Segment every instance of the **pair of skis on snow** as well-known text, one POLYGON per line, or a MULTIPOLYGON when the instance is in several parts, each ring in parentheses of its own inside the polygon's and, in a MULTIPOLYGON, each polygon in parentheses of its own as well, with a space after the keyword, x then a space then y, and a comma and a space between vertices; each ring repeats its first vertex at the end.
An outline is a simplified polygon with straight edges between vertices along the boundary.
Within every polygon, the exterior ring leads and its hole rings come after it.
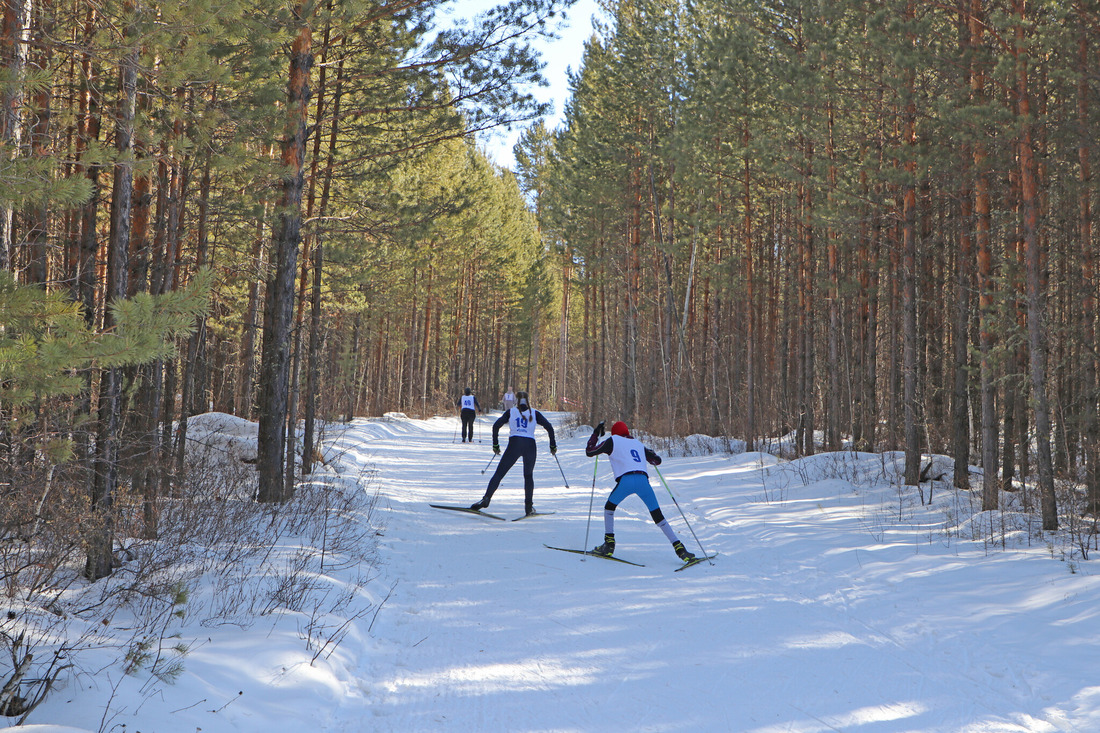
MULTIPOLYGON (((614 556, 601 554, 590 551, 567 548, 556 547, 544 544, 549 549, 557 550, 615 561, 640 567, 646 567, 642 564, 633 562, 614 556)), ((707 556, 699 556, 685 562, 674 570, 677 572, 705 561, 709 561, 717 557, 717 554, 707 556)))
MULTIPOLYGON (((567 548, 556 547, 544 544, 549 549, 601 558, 639 567, 646 567, 642 564, 637 563, 614 556, 598 554, 591 551, 567 548)), ((506 521, 503 517, 468 507, 430 504, 432 508, 468 513, 478 515, 495 520, 506 521)), ((713 560, 716 555, 700 556, 686 562, 675 570, 677 572, 702 562, 713 560)), ((536 512, 518 517, 510 521, 519 521, 526 518, 554 514, 554 512, 536 512)))
MULTIPOLYGON (((468 507, 430 504, 430 506, 434 508, 467 513, 478 515, 488 518, 503 521, 507 520, 503 517, 468 507)), ((554 512, 536 512, 524 515, 511 520, 512 521, 518 521, 532 517, 554 514, 554 512)))

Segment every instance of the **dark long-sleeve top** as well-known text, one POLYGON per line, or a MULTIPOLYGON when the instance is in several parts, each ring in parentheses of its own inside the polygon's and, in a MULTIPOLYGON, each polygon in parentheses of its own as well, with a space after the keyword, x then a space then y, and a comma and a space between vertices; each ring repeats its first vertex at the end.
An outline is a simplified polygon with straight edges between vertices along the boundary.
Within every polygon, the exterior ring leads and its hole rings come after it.
MULTIPOLYGON (((478 411, 483 411, 475 395, 474 397, 474 408, 478 411)), ((459 409, 462 409, 462 395, 457 399, 456 403, 459 409)))
MULTIPOLYGON (((494 422, 492 430, 493 443, 498 445, 498 434, 501 428, 510 422, 513 412, 520 413, 518 408, 513 407, 507 410, 494 422)), ((554 430, 552 426, 542 413, 532 408, 530 411, 534 413, 535 419, 535 423, 545 429, 548 435, 551 448, 556 447, 556 442, 554 430)), ((513 428, 511 437, 529 437, 527 436, 516 436, 513 428)))
MULTIPOLYGON (((597 444, 600 436, 595 432, 593 432, 586 447, 586 456, 593 457, 599 454, 605 454, 609 455, 612 453, 614 436, 611 436, 601 443, 597 444)), ((662 462, 661 457, 648 447, 645 447, 645 457, 647 462, 652 465, 659 466, 662 462)))

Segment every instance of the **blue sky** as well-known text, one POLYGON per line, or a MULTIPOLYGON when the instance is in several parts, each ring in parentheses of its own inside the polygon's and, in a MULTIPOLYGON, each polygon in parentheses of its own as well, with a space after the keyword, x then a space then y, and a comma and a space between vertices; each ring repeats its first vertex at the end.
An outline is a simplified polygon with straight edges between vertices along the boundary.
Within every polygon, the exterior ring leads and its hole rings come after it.
MULTIPOLYGON (((583 51, 584 42, 590 37, 593 30, 592 17, 601 13, 596 0, 577 0, 569 10, 565 21, 558 20, 557 33, 560 37, 556 40, 540 39, 535 44, 546 63, 543 73, 551 86, 532 90, 539 100, 552 102, 554 109, 546 121, 548 126, 553 129, 560 125, 566 101, 569 95, 568 71, 578 69, 583 51)), ((522 132, 521 128, 510 130, 501 130, 484 135, 480 142, 487 155, 497 164, 509 168, 514 167, 513 147, 522 132)), ((499 0, 456 0, 455 7, 457 12, 472 15, 487 7, 498 4, 499 0)))

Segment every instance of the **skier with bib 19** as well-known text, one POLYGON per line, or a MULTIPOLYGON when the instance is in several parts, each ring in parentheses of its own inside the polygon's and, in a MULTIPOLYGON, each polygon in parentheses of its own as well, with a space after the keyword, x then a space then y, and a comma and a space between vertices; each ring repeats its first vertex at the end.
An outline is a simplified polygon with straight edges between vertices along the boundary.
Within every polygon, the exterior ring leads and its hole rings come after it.
POLYGON ((661 464, 662 460, 656 453, 631 436, 625 423, 619 420, 612 425, 610 437, 601 443, 596 443, 605 433, 603 421, 594 429, 586 447, 586 455, 592 457, 607 453, 617 484, 604 506, 605 535, 603 544, 592 549, 591 553, 606 556, 612 556, 615 547, 614 524, 614 513, 618 505, 631 494, 639 496, 649 510, 653 520, 670 541, 678 557, 686 563, 697 558, 686 549, 664 517, 650 483, 646 463, 656 466, 661 464))
POLYGON ((510 435, 508 444, 489 483, 482 499, 471 505, 471 509, 480 510, 488 507, 493 496, 503 478, 518 459, 522 458, 525 496, 525 515, 534 514, 533 497, 534 484, 533 471, 536 455, 535 429, 537 425, 543 427, 548 434, 551 454, 556 454, 557 447, 553 427, 543 415, 529 406, 528 396, 525 391, 516 392, 517 406, 506 411, 494 424, 492 430, 494 453, 501 454, 498 438, 499 430, 508 423, 510 435))

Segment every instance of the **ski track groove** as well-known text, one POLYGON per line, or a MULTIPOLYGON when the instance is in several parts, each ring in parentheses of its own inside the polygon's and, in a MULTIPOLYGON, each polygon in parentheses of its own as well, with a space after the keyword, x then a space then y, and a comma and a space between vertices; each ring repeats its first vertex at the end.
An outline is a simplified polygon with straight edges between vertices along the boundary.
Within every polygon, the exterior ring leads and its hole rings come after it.
MULTIPOLYGON (((535 508, 558 513, 529 522, 478 522, 427 508, 427 502, 459 504, 479 497, 492 472, 480 474, 488 457, 483 445, 441 444, 436 433, 403 435, 399 446, 376 443, 371 448, 449 463, 447 476, 429 471, 416 481, 405 480, 407 468, 380 479, 392 519, 384 543, 392 552, 389 570, 407 581, 397 589, 402 605, 379 615, 379 650, 394 657, 392 664, 366 664, 366 680, 371 669, 394 672, 382 697, 382 709, 373 710, 379 731, 486 730, 558 731, 649 730, 803 731, 826 725, 827 730, 860 730, 845 718, 864 712, 880 722, 893 720, 907 731, 959 731, 958 717, 983 722, 998 733, 1029 730, 1016 721, 1046 716, 1029 701, 1038 694, 1015 658, 998 650, 975 663, 966 644, 954 645, 926 620, 906 640, 886 627, 911 621, 904 607, 873 624, 859 608, 882 609, 875 597, 892 591, 892 580, 864 575, 864 568, 890 561, 857 547, 823 563, 815 548, 843 547, 843 537, 868 533, 867 507, 850 507, 850 500, 802 486, 788 475, 780 490, 764 484, 769 472, 755 469, 718 478, 750 487, 728 489, 729 497, 692 499, 680 488, 676 499, 709 553, 720 554, 713 564, 684 573, 665 572, 667 544, 632 497, 616 515, 616 534, 644 569, 613 563, 583 563, 562 552, 558 559, 540 557, 541 542, 572 547, 583 535, 591 486, 575 480, 567 490, 542 438, 535 468, 535 508), (539 695, 546 720, 520 724, 518 713, 528 695, 539 695), (827 679, 836 699, 824 704, 819 695, 795 703, 805 686, 827 679), (858 665, 885 652, 897 670, 884 679, 858 665), (447 627, 428 630, 421 609, 453 598, 454 606, 428 614, 447 627), (719 704, 708 717, 690 705, 731 695, 741 708, 719 704), (696 638, 687 630, 692 623, 714 623, 714 634, 696 638), (555 647, 545 621, 561 630, 564 648, 555 647), (672 689, 684 694, 679 708, 662 703, 672 689), (821 656, 831 642, 849 664, 821 656), (478 688, 465 683, 480 672, 488 681, 478 688), (823 645, 799 645, 796 631, 823 645), (410 543, 392 534, 410 530, 410 543), (951 702, 945 712, 934 708, 937 702, 951 702), (424 706, 435 711, 426 725, 424 706), (781 631, 774 615, 790 624, 781 631)), ((507 517, 523 502, 519 465, 505 478, 488 511, 507 517)), ((568 438, 561 432, 559 458, 567 475, 582 476, 590 461, 577 452, 587 435, 568 438)), ((681 536, 693 540, 679 511, 666 514, 681 536)), ((665 463, 665 475, 675 489, 678 460, 665 463)), ((607 493, 610 480, 601 469, 595 491, 607 493)), ((672 502, 657 484, 661 507, 672 502)), ((603 517, 593 508, 593 527, 603 517)))

